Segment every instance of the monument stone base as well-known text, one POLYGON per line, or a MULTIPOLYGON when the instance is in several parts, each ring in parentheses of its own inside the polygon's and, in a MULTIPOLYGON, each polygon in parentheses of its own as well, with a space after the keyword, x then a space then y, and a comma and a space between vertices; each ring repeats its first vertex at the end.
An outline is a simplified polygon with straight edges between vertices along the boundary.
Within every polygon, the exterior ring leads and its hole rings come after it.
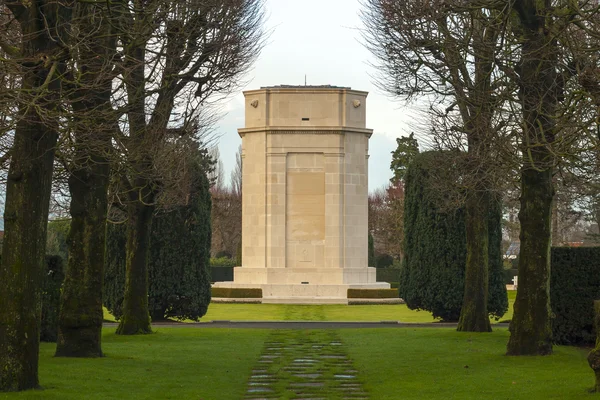
POLYGON ((389 289, 391 284, 384 282, 376 282, 376 268, 342 268, 336 269, 298 268, 291 269, 277 268, 261 268, 235 267, 234 272, 234 282, 216 282, 212 287, 229 288, 261 288, 263 293, 262 303, 281 304, 348 304, 347 289, 389 289))

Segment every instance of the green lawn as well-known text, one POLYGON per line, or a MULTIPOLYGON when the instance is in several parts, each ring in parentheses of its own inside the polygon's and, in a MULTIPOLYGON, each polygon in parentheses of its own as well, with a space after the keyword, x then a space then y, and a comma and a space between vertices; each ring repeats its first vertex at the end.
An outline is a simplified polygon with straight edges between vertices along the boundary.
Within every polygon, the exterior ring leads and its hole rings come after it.
POLYGON ((116 336, 113 329, 104 329, 103 349, 108 357, 97 359, 77 359, 53 358, 55 344, 42 343, 40 355, 40 384, 46 389, 12 394, 0 394, 0 399, 41 399, 45 400, 84 399, 241 399, 245 393, 248 376, 259 354, 268 331, 263 330, 193 329, 155 328, 156 334, 137 336, 116 336))
MULTIPOLYGON (((430 312, 410 310, 405 304, 391 305, 293 305, 271 304, 247 304, 211 303, 207 313, 201 320, 201 322, 216 320, 245 321, 283 321, 287 320, 306 321, 316 320, 329 321, 370 321, 375 322, 392 320, 409 323, 421 323, 436 322, 430 312)), ((516 295, 516 291, 508 291, 509 310, 499 321, 509 321, 512 317, 514 300, 516 295)), ((104 318, 108 321, 114 321, 114 317, 104 308, 104 318)))
POLYGON ((516 297, 516 291, 507 291, 509 305, 507 313, 499 320, 503 321, 508 321, 512 320, 513 314, 513 308, 516 297))
MULTIPOLYGON (((459 333, 452 329, 420 328, 388 329, 344 329, 332 331, 315 331, 306 339, 317 340, 334 335, 343 341, 343 353, 349 355, 357 377, 372 399, 598 399, 587 391, 593 384, 593 374, 586 361, 586 351, 580 348, 556 346, 554 355, 545 357, 508 357, 504 355, 508 334, 507 329, 497 329, 492 333, 459 333)), ((103 347, 108 357, 97 359, 66 359, 53 357, 54 344, 43 344, 41 349, 40 377, 44 390, 0 395, 0 399, 175 399, 236 400, 244 397, 251 371, 257 364, 266 340, 272 336, 273 331, 252 329, 200 329, 158 328, 155 335, 117 337, 112 329, 105 329, 103 347)), ((310 332, 296 331, 300 340, 310 332)))
POLYGON ((576 347, 555 346, 555 355, 543 357, 509 357, 504 355, 509 335, 507 329, 496 329, 493 333, 475 334, 457 332, 451 329, 421 329, 340 330, 340 336, 345 343, 356 368, 362 373, 363 382, 372 399, 429 399, 509 399, 513 400, 550 399, 596 399, 600 397, 587 392, 594 384, 593 373, 586 361, 587 351, 576 347))
POLYGON ((229 320, 234 321, 245 320, 264 321, 285 320, 308 321, 313 320, 336 321, 371 321, 394 320, 405 322, 435 322, 430 312, 409 310, 405 304, 391 305, 292 305, 268 304, 241 304, 211 303, 207 313, 200 321, 223 320, 229 320))
MULTIPOLYGON (((239 320, 270 321, 296 320, 300 321, 313 320, 336 321, 387 321, 391 320, 410 323, 421 323, 436 322, 430 312, 410 310, 405 304, 388 305, 298 305, 262 304, 245 304, 211 303, 207 313, 200 321, 222 320, 241 321, 239 320)), ((516 295, 516 291, 508 291, 509 310, 499 321, 509 321, 512 317, 513 311, 512 307, 516 295)))

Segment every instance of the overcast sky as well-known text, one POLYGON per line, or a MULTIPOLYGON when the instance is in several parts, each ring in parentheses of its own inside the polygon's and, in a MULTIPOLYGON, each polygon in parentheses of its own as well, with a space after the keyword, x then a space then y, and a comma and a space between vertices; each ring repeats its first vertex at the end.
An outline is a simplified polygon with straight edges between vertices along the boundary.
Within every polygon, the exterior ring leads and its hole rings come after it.
MULTIPOLYGON (((367 106, 367 127, 375 131, 370 141, 369 178, 369 187, 371 191, 386 184, 391 176, 390 168, 391 152, 396 147, 395 138, 408 135, 414 122, 411 117, 416 114, 415 110, 396 100, 392 100, 374 86, 372 76, 375 72, 368 62, 375 62, 370 53, 364 48, 360 34, 361 25, 359 0, 306 0, 302 1, 278 0, 266 0, 268 18, 266 27, 271 34, 265 47, 254 66, 244 79, 247 83, 243 90, 257 89, 263 86, 270 86, 283 84, 294 85, 304 84, 305 74, 309 85, 325 85, 348 86, 354 89, 368 91, 367 106)), ((244 126, 244 99, 241 91, 229 99, 224 106, 225 116, 217 123, 216 132, 220 136, 218 145, 227 180, 235 162, 235 154, 241 142, 236 130, 244 126)))

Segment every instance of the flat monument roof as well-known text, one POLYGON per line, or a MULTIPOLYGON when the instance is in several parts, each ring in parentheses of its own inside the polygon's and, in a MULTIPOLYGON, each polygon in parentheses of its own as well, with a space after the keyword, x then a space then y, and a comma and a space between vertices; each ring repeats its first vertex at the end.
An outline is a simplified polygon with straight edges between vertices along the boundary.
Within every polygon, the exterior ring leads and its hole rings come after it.
POLYGON ((304 89, 302 88, 311 89, 344 89, 351 90, 351 87, 340 86, 330 85, 275 85, 273 86, 265 86, 260 88, 263 89, 275 89, 279 88, 290 89, 304 89))

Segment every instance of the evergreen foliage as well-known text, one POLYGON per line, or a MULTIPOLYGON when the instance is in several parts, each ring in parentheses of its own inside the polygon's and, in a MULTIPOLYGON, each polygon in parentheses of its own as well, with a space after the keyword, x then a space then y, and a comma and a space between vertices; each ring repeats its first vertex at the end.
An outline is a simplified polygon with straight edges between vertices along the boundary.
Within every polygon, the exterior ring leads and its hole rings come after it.
POLYGON ((368 266, 370 267, 374 267, 375 265, 375 256, 374 241, 373 237, 371 233, 369 233, 368 236, 368 266))
MULTIPOLYGON (((455 172, 446 165, 450 155, 444 152, 424 152, 414 157, 405 175, 404 257, 399 286, 399 294, 406 302, 409 308, 428 310, 437 318, 447 321, 458 321, 463 300, 466 253, 465 214, 463 208, 451 208, 443 204, 446 195, 437 188, 434 179, 450 179, 455 172)), ((490 214, 489 225, 489 285, 488 308, 489 313, 497 318, 501 317, 507 310, 508 304, 505 286, 503 282, 503 271, 501 255, 501 210, 498 204, 490 214)))
POLYGON ((236 250, 236 266, 242 266, 242 242, 241 239, 236 250))
MULTIPOLYGON (((153 320, 161 320, 165 318, 187 319, 198 320, 206 313, 210 299, 210 275, 209 271, 210 247, 210 218, 211 202, 209 190, 209 181, 202 172, 197 179, 197 184, 190 196, 189 204, 185 206, 178 206, 156 215, 152 227, 149 266, 149 309, 153 320)), ((109 224, 107 232, 107 247, 104 289, 104 304, 116 318, 121 318, 125 279, 125 262, 126 226, 109 224)))
POLYGON ((68 252, 67 237, 70 229, 71 219, 61 219, 48 222, 47 235, 46 254, 60 256, 65 263, 68 261, 68 252))
POLYGON ((558 344, 577 345, 593 345, 596 338, 594 330, 594 300, 600 299, 600 247, 583 247, 579 248, 559 247, 552 247, 551 252, 551 271, 550 294, 552 311, 554 315, 553 321, 553 341, 558 344))
POLYGON ((56 342, 58 331, 58 321, 60 302, 61 287, 63 283, 64 279, 63 261, 61 257, 57 255, 50 255, 46 257, 46 270, 42 284, 42 310, 40 336, 40 341, 47 342, 56 342))
POLYGON ((388 254, 380 254, 375 257, 375 264, 376 268, 387 268, 392 266, 394 262, 394 260, 392 256, 388 254))
POLYGON ((392 153, 392 160, 390 166, 394 176, 389 180, 393 183, 405 180, 405 176, 407 172, 408 167, 412 161, 419 153, 418 139, 414 138, 414 133, 412 133, 407 137, 396 138, 397 148, 392 153))

